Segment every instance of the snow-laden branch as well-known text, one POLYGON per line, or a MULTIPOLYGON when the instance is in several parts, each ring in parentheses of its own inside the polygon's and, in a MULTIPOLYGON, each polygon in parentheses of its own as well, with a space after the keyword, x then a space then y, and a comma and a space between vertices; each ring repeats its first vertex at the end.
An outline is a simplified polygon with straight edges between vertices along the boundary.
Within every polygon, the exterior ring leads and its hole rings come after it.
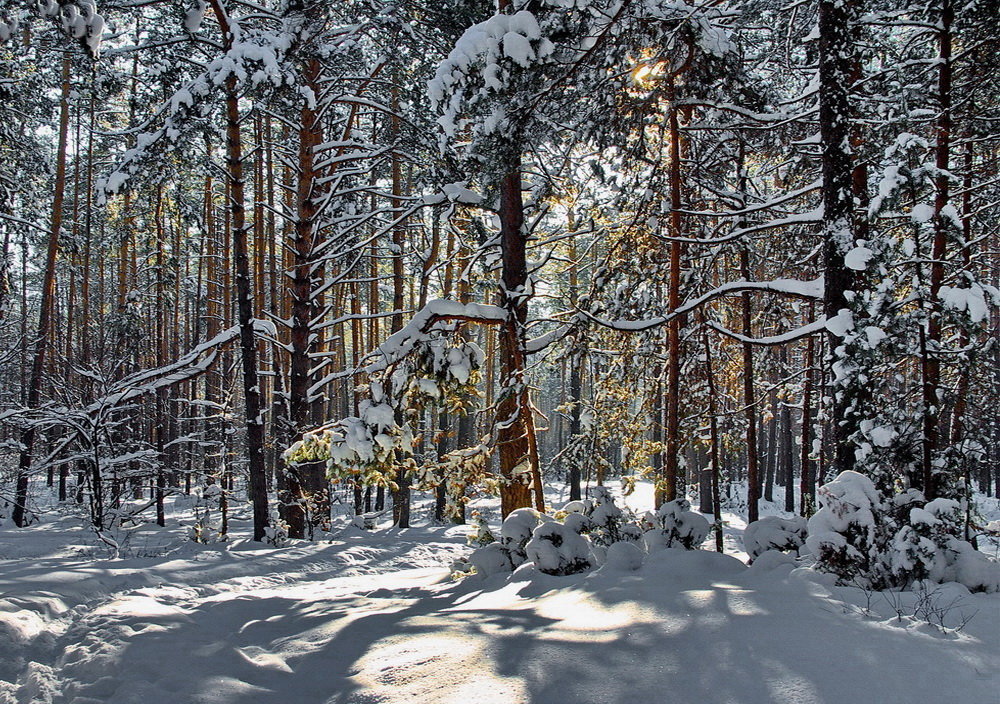
MULTIPOLYGON (((733 217, 739 217, 771 209, 818 190, 822 187, 822 180, 817 180, 801 188, 790 191, 768 201, 754 204, 744 208, 734 210, 718 212, 681 209, 680 212, 686 215, 700 216, 733 217)), ((813 212, 806 214, 812 216, 813 212)))
POLYGON ((608 320, 600 318, 584 310, 579 311, 596 323, 611 329, 632 332, 640 332, 663 325, 675 318, 686 314, 715 299, 725 295, 747 291, 760 291, 778 293, 810 299, 820 300, 823 295, 823 278, 819 277, 811 281, 803 281, 791 279, 777 279, 772 281, 758 282, 736 281, 724 284, 680 306, 666 315, 642 320, 608 320))
POLYGON ((508 312, 504 308, 488 304, 466 303, 445 299, 437 299, 429 302, 401 329, 385 340, 371 355, 376 360, 364 367, 363 371, 370 373, 381 371, 396 363, 407 355, 418 341, 425 339, 437 323, 462 321, 477 322, 483 324, 502 324, 508 320, 508 312))
MULTIPOLYGON (((95 0, 38 0, 24 4, 42 17, 54 23, 64 34, 77 40, 94 60, 99 56, 106 26, 104 16, 98 12, 95 0)), ((19 17, 17 12, 8 18, 6 11, 0 19, 0 44, 19 36, 19 17)), ((12 3, 5 3, 4 10, 12 9, 5 5, 12 3)))
POLYGON ((686 237, 665 237, 664 240, 695 244, 707 244, 711 245, 722 244, 739 239, 746 235, 771 229, 788 226, 823 222, 823 212, 821 207, 813 210, 775 219, 762 223, 742 228, 737 228, 722 236, 708 238, 686 237))
POLYGON ((525 344, 525 351, 530 354, 534 354, 542 351, 563 338, 576 327, 572 324, 565 324, 558 327, 535 338, 528 340, 525 344))
POLYGON ((499 325, 508 321, 508 312, 502 307, 486 304, 466 303, 445 299, 435 299, 427 303, 423 308, 416 312, 405 326, 385 340, 380 346, 366 357, 372 361, 365 365, 356 369, 329 374, 310 387, 309 394, 315 393, 334 380, 359 373, 373 374, 387 369, 404 359, 413 349, 417 343, 427 339, 429 334, 438 323, 455 322, 475 322, 481 324, 499 325))
POLYGON ((826 319, 824 315, 820 319, 778 335, 756 338, 743 335, 729 330, 715 321, 707 321, 708 327, 722 334, 740 342, 764 346, 779 346, 803 338, 826 329, 826 319))
MULTIPOLYGON (((136 373, 116 383, 106 395, 89 405, 85 410, 89 413, 96 413, 104 408, 118 406, 140 397, 198 376, 208 370, 214 362, 220 347, 233 341, 239 336, 240 329, 238 325, 226 329, 211 339, 199 344, 186 354, 166 365, 136 373)), ((273 336, 275 332, 274 324, 269 321, 254 320, 255 333, 260 336, 273 336)))

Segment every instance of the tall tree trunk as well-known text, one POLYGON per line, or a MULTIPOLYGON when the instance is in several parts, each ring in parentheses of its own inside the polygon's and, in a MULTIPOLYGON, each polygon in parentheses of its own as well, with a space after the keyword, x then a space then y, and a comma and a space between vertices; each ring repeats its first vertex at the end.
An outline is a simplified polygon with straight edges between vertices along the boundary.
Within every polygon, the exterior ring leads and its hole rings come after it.
MULTIPOLYGON (((393 315, 391 321, 390 334, 397 332, 403 328, 405 283, 404 270, 404 249, 406 242, 406 226, 400 219, 403 209, 403 193, 402 166, 398 152, 394 152, 391 165, 391 186, 393 198, 394 216, 397 221, 392 231, 393 255, 392 263, 393 299, 393 315)), ((400 528, 408 528, 410 523, 410 487, 411 477, 402 461, 401 453, 397 452, 398 468, 396 474, 397 488, 393 496, 393 514, 394 524, 400 528)), ((392 91, 391 105, 393 114, 390 119, 393 136, 398 143, 400 132, 399 119, 396 115, 399 106, 398 87, 394 85, 392 91)), ((403 422, 403 409, 396 409, 396 423, 403 422)))
POLYGON ((715 543, 717 552, 723 553, 724 549, 723 540, 723 525, 721 511, 720 482, 718 417, 716 403, 717 396, 712 363, 712 354, 707 332, 707 328, 703 327, 703 340, 705 356, 705 367, 708 392, 710 435, 710 453, 712 509, 714 521, 715 543))
MULTIPOLYGON (((679 477, 680 433, 680 376, 681 358, 680 343, 681 317, 673 316, 667 326, 666 394, 663 462, 654 500, 657 507, 666 501, 674 501, 683 491, 683 477, 679 477)), ((681 139, 677 105, 669 107, 669 145, 670 231, 671 237, 669 259, 668 308, 672 313, 680 306, 680 290, 682 247, 679 239, 682 234, 681 193, 681 139)))
MULTIPOLYGON (((227 170, 230 186, 230 220, 235 268, 237 306, 240 331, 244 400, 247 431, 247 446, 249 466, 249 491, 253 509, 253 540, 262 541, 269 522, 264 447, 264 431, 258 369, 256 337, 254 327, 253 306, 245 208, 245 193, 239 107, 236 77, 231 75, 225 82, 227 170)), ((218 0, 212 0, 221 23, 224 17, 218 5, 218 0)), ((231 44, 233 36, 228 26, 223 26, 224 31, 231 44)))
MULTIPOLYGON (((968 267, 971 261, 970 245, 972 234, 972 171, 974 140, 969 140, 966 145, 964 160, 962 211, 963 246, 961 251, 963 264, 968 267)), ((963 364, 959 372, 959 378, 954 407, 952 413, 949 434, 951 445, 958 445, 965 437, 965 415, 967 410, 970 375, 970 364, 963 364)), ((966 348, 969 343, 969 332, 963 327, 959 332, 959 348, 966 348)))
MULTIPOLYGON (((773 388, 770 392, 770 417, 766 424, 766 434, 762 432, 759 434, 766 437, 766 446, 764 460, 763 498, 770 503, 774 501, 774 488, 778 459, 777 444, 779 428, 779 418, 778 401, 775 390, 773 388)), ((758 448, 762 447, 763 443, 758 438, 758 448)), ((774 381, 773 374, 770 381, 774 381)))
POLYGON ((923 492, 928 499, 935 499, 940 493, 942 481, 934 472, 935 456, 940 446, 940 430, 941 384, 940 353, 942 338, 940 292, 943 282, 949 223, 944 214, 945 208, 950 205, 950 150, 952 123, 952 26, 954 22, 954 11, 951 0, 940 0, 938 74, 938 118, 935 163, 937 170, 934 209, 934 234, 931 257, 929 291, 930 310, 927 323, 926 348, 923 357, 923 383, 922 387, 923 417, 923 438, 921 460, 923 492))
MULTIPOLYGON (((811 334, 807 341, 805 360, 805 376, 803 392, 801 424, 800 487, 800 514, 805 517, 812 516, 815 497, 815 490, 810 457, 812 448, 811 431, 812 420, 811 411, 813 384, 814 344, 814 338, 811 334)), ((814 315, 813 305, 810 305, 809 318, 811 323, 814 315)))
MULTIPOLYGON (((499 457, 502 481, 501 492, 501 513, 504 518, 514 509, 531 506, 531 491, 529 483, 538 471, 537 455, 532 456, 528 435, 530 409, 528 403, 528 389, 525 377, 524 338, 524 327, 527 317, 527 285, 526 238, 521 187, 521 172, 519 166, 503 177, 500 189, 500 201, 502 280, 500 302, 507 312, 508 320, 500 331, 500 360, 501 396, 497 410, 499 457)), ((541 497, 536 497, 536 505, 541 497)))
MULTIPOLYGON (((315 401, 310 394, 312 355, 314 350, 313 321, 318 313, 314 293, 316 230, 318 174, 315 167, 316 147, 322 142, 323 130, 316 111, 307 101, 300 110, 297 176, 297 214, 292 245, 294 264, 291 284, 292 308, 289 402, 290 425, 296 441, 311 424, 315 401)), ((320 463, 307 463, 286 468, 285 489, 281 492, 280 507, 290 538, 306 538, 306 522, 311 490, 319 487, 321 475, 326 480, 320 463)), ((304 69, 304 82, 318 96, 320 67, 318 59, 311 58, 306 61, 304 69)))
MULTIPOLYGON (((819 117, 822 148, 823 216, 824 312, 828 319, 834 319, 842 309, 851 309, 845 293, 854 289, 854 275, 845 263, 845 256, 855 245, 853 209, 853 160, 850 146, 851 80, 854 52, 853 29, 857 0, 821 0, 819 4, 819 117)), ((831 469, 835 474, 853 468, 855 461, 854 445, 851 439, 859 426, 853 395, 860 390, 841 387, 835 374, 830 373, 832 404, 830 425, 833 454, 831 469)), ((828 367, 836 361, 842 340, 835 332, 829 331, 828 367)))
MULTIPOLYGON (((162 184, 158 184, 155 191, 154 221, 156 258, 154 291, 157 299, 161 304, 157 308, 154 320, 154 366, 158 367, 166 364, 166 318, 167 312, 164 306, 165 283, 164 220, 163 205, 164 197, 162 184)), ((157 389, 153 402, 153 422, 151 428, 157 455, 157 463, 151 490, 155 505, 157 526, 165 526, 164 492, 165 487, 164 474, 167 417, 167 388, 157 389)))
MULTIPOLYGON (((579 347, 571 353, 569 361, 569 390, 571 409, 569 433, 571 442, 582 433, 582 374, 585 357, 585 350, 580 340, 575 340, 574 348, 579 347)), ((571 501, 582 499, 580 457, 575 455, 570 457, 569 477, 570 491, 569 497, 571 501)), ((570 243, 570 302, 576 306, 579 286, 576 241, 574 236, 570 243)), ((569 209, 567 226, 570 232, 575 231, 576 225, 574 208, 569 209)))
MULTIPOLYGON (((521 163, 519 155, 512 160, 510 169, 502 178, 500 186, 501 259, 502 265, 500 304, 507 312, 508 318, 499 335, 501 394, 497 411, 499 455, 501 478, 501 513, 504 518, 514 509, 531 506, 531 490, 528 483, 535 488, 535 509, 545 510, 529 392, 526 378, 525 333, 529 297, 526 252, 527 235, 524 224, 524 209, 521 185, 521 163)), ((498 0, 498 10, 502 13, 512 11, 512 0, 498 0)), ((520 142, 516 136, 512 145, 517 149, 520 142)))
MULTIPOLYGON (((759 504, 761 484, 758 466, 757 443, 757 426, 756 397, 754 385, 754 367, 753 348, 750 343, 742 343, 743 369, 743 398, 746 423, 746 458, 748 493, 748 522, 759 520, 759 504)), ((742 292, 741 300, 742 335, 749 337, 753 337, 751 314, 751 301, 749 292, 742 292)), ((750 282, 749 255, 747 247, 743 246, 740 251, 740 266, 743 279, 750 282)))
POLYGON ((782 402, 780 414, 781 419, 779 451, 780 455, 780 463, 782 470, 784 493, 784 511, 794 512, 794 462, 792 436, 792 426, 791 411, 787 402, 782 402))
MULTIPOLYGON (((57 258, 59 253, 66 179, 66 156, 68 137, 71 58, 67 55, 63 60, 58 144, 51 221, 43 279, 37 332, 26 401, 26 406, 30 409, 36 408, 40 401, 55 293, 55 279, 57 258)), ((15 496, 12 518, 16 526, 23 527, 28 520, 27 505, 31 463, 36 435, 35 427, 29 423, 21 433, 19 463, 16 477, 15 496)), ((103 527, 99 516, 97 528, 103 527)))

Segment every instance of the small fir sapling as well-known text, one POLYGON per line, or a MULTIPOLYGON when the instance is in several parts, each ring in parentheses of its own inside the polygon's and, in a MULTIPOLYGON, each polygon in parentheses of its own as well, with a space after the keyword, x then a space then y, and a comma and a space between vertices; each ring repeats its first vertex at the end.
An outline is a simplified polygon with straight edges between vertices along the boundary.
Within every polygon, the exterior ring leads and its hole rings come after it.
POLYGON ((1000 592, 1000 564, 974 549, 971 544, 961 538, 964 518, 960 503, 950 499, 938 498, 921 506, 917 505, 908 508, 905 521, 894 535, 887 548, 887 561, 896 587, 909 588, 924 581, 939 582, 959 582, 972 591, 1000 592))
POLYGON ((589 533, 595 529, 596 525, 591 517, 581 512, 569 512, 563 520, 563 524, 578 534, 582 534, 589 533))
POLYGON ((213 507, 217 507, 222 496, 222 489, 217 483, 195 488, 196 501, 193 507, 194 522, 189 531, 189 536, 192 541, 199 543, 208 544, 225 540, 225 536, 221 532, 219 517, 213 513, 213 507))
POLYGON ((682 547, 689 550, 697 549, 704 541, 710 531, 710 523, 702 516, 690 510, 690 503, 685 499, 678 499, 663 504, 655 514, 647 513, 645 517, 646 522, 654 527, 644 533, 643 540, 649 552, 666 548, 682 547))
POLYGON ((869 477, 848 470, 819 489, 820 509, 809 521, 806 545, 815 556, 817 569, 836 575, 840 584, 855 584, 868 589, 911 588, 926 581, 937 582, 957 581, 972 591, 1000 591, 1000 563, 979 552, 969 543, 961 538, 963 526, 961 504, 953 500, 941 498, 927 502, 919 491, 911 489, 882 499, 869 477))
POLYGON ((468 493, 471 487, 483 486, 490 492, 490 485, 496 481, 490 470, 490 461, 492 450, 488 437, 478 445, 449 452, 438 461, 426 463, 415 468, 413 485, 423 490, 431 490, 444 483, 446 487, 444 515, 454 518, 461 517, 468 500, 468 493))
POLYGON ((641 530, 633 523, 629 521, 624 511, 617 506, 611 492, 606 487, 601 486, 591 489, 593 507, 589 516, 593 526, 589 532, 589 536, 596 546, 607 547, 621 541, 628 541, 632 542, 640 540, 642 536, 641 530))
POLYGON ((809 519, 806 545, 817 560, 820 570, 835 574, 842 583, 851 583, 860 579, 871 580, 879 566, 878 535, 879 531, 880 499, 873 483, 868 477, 853 471, 846 471, 818 490, 819 510, 809 519))
POLYGON ((474 531, 467 535, 467 541, 469 545, 480 547, 496 542, 496 538, 490 528, 488 524, 479 511, 472 511, 470 521, 474 531))
POLYGON ((573 574, 587 570, 591 567, 589 542, 567 525, 552 521, 542 523, 535 528, 530 539, 525 546, 527 560, 533 563, 543 573, 559 576, 573 574))

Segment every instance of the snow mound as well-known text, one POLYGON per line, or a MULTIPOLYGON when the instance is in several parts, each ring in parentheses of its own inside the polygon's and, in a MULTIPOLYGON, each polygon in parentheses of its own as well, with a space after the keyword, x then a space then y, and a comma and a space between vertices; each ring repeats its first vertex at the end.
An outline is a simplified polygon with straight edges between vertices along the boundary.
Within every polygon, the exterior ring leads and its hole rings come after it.
POLYGON ((619 541, 608 547, 606 552, 604 565, 602 569, 605 572, 611 571, 618 572, 632 572, 641 568, 645 559, 645 554, 639 546, 631 542, 619 541))
POLYGON ((500 574, 513 572, 514 566, 511 559, 511 552, 498 542, 494 542, 478 548, 469 556, 468 561, 476 568, 476 573, 485 578, 500 574))

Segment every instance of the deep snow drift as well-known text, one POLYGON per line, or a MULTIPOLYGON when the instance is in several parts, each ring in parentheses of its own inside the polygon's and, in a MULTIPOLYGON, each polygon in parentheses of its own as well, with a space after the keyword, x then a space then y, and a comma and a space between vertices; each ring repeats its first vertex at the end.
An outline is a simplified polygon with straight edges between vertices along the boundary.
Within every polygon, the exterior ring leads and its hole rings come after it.
MULTIPOLYGON (((635 572, 619 561, 585 574, 557 577, 540 574, 529 564, 508 577, 452 579, 448 565, 467 553, 467 526, 365 531, 341 523, 331 540, 282 548, 262 547, 245 540, 245 522, 237 521, 229 545, 200 546, 184 540, 183 513, 175 513, 166 529, 142 527, 132 535, 126 559, 109 559, 76 519, 62 518, 26 530, 0 529, 0 702, 151 704, 466 702, 747 702, 994 702, 1000 689, 1000 595, 971 594, 959 585, 944 585, 928 593, 881 594, 838 586, 772 552, 749 567, 731 555, 675 549, 658 550, 635 572)), ((726 545, 739 555, 742 521, 731 515, 726 545)))

